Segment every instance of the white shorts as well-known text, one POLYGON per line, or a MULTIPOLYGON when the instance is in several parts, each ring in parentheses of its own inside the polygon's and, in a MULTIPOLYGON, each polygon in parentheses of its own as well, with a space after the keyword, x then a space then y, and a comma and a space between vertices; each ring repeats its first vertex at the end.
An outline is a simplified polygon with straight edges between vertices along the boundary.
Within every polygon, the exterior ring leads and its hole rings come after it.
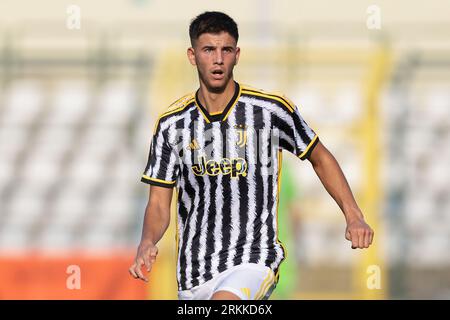
POLYGON ((178 296, 179 300, 209 300, 217 291, 227 291, 236 295, 243 300, 264 300, 268 299, 276 285, 274 272, 266 266, 252 263, 246 263, 231 268, 221 273, 212 279, 201 285, 195 287, 188 290, 178 291, 178 296))

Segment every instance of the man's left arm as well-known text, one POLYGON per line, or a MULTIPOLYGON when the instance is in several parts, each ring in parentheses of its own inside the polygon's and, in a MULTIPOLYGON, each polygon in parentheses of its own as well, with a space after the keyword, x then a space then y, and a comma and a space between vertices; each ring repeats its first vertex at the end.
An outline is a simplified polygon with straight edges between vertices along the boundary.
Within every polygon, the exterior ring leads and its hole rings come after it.
POLYGON ((365 221, 362 213, 355 200, 349 185, 336 159, 326 147, 319 141, 311 153, 308 159, 311 163, 316 173, 326 190, 334 199, 344 214, 347 225, 345 233, 345 238, 352 242, 352 248, 368 248, 373 240, 374 232, 365 221))

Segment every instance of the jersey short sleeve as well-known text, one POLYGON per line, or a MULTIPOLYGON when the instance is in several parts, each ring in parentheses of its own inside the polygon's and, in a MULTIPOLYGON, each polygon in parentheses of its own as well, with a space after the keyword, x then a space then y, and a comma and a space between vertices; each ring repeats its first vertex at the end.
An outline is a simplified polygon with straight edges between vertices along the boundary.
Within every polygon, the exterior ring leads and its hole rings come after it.
POLYGON ((318 142, 319 140, 317 135, 314 130, 310 127, 301 115, 297 106, 293 105, 294 109, 290 114, 288 124, 285 124, 283 132, 286 136, 286 143, 281 144, 282 148, 292 153, 298 157, 302 160, 308 159, 312 151, 318 142))
POLYGON ((179 165, 178 158, 169 141, 170 127, 165 128, 161 126, 160 120, 158 121, 151 141, 149 153, 146 167, 142 176, 141 181, 148 184, 164 187, 171 188, 176 186, 177 178, 179 171, 179 165))

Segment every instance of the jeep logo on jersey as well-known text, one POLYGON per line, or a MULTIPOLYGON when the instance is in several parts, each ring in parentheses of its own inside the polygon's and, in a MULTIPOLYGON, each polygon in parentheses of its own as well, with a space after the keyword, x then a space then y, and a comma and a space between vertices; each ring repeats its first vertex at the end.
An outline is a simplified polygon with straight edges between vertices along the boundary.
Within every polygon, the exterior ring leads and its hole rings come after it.
POLYGON ((214 160, 208 160, 207 162, 205 156, 202 156, 198 158, 199 160, 199 164, 196 164, 191 167, 195 175, 202 176, 206 174, 210 176, 216 176, 221 173, 225 175, 230 174, 233 179, 241 175, 244 177, 247 175, 247 164, 244 158, 234 158, 230 159, 226 158, 223 158, 218 162, 214 160))

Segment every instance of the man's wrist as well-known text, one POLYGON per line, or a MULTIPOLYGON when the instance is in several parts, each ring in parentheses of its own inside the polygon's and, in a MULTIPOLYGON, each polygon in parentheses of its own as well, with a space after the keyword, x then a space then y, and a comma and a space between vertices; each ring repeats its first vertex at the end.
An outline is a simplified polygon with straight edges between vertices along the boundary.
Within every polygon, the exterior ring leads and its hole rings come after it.
POLYGON ((345 211, 344 212, 345 217, 347 224, 348 224, 356 220, 364 220, 364 217, 360 209, 358 208, 352 208, 345 211))
POLYGON ((144 238, 145 239, 141 239, 139 246, 139 247, 148 246, 154 246, 156 245, 152 239, 144 238))

